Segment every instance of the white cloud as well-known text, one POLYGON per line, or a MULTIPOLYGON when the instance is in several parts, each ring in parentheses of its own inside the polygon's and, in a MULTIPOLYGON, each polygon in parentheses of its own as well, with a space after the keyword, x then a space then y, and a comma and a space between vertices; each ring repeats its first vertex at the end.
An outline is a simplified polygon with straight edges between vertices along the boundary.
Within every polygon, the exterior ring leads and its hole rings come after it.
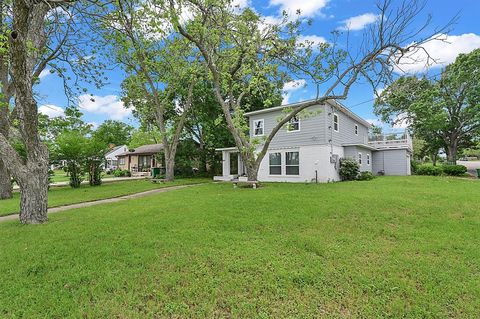
POLYGON ((289 100, 291 96, 292 92, 296 91, 300 89, 306 85, 306 80, 304 79, 297 79, 299 80, 295 80, 288 82, 285 83, 283 89, 284 92, 283 97, 282 104, 284 105, 289 103, 289 100))
POLYGON ((50 69, 45 69, 41 71, 39 75, 39 79, 41 80, 48 76, 52 74, 50 71, 50 69))
POLYGON ((231 2, 231 6, 241 8, 245 8, 249 6, 250 6, 250 0, 234 0, 231 2))
POLYGON ((380 15, 376 15, 372 13, 366 13, 361 15, 355 16, 343 21, 343 26, 339 28, 342 30, 349 30, 356 31, 364 29, 366 26, 375 22, 379 19, 380 15))
POLYGON ((42 114, 47 115, 49 118, 62 117, 64 116, 64 109, 58 106, 50 104, 46 104, 48 105, 42 105, 38 108, 38 112, 42 114))
POLYGON ((120 100, 118 96, 114 95, 110 95, 102 96, 84 94, 84 95, 79 96, 79 107, 83 110, 91 113, 105 115, 114 120, 121 120, 131 115, 131 109, 124 108, 124 103, 120 100))
POLYGON ((443 67, 455 61, 456 57, 461 53, 469 53, 475 49, 480 48, 480 35, 472 33, 468 33, 457 36, 455 35, 440 34, 433 36, 431 41, 428 42, 423 45, 423 49, 419 49, 408 54, 400 60, 400 62, 397 66, 397 71, 402 73, 404 72, 410 74, 420 72, 424 72, 430 68, 438 68, 443 67), (428 56, 426 52, 437 62, 435 63, 432 61, 428 61, 428 56), (435 39, 442 39, 440 40, 433 40, 435 39))
POLYGON ((91 126, 93 130, 96 130, 98 128, 99 124, 96 122, 88 122, 87 124, 91 126))
POLYGON ((306 44, 307 42, 312 44, 314 48, 315 47, 318 47, 319 44, 326 43, 328 42, 325 38, 320 36, 314 35, 303 35, 298 38, 298 42, 300 43, 304 43, 306 44))
POLYGON ((377 88, 373 94, 373 99, 377 99, 385 89, 386 88, 377 88))
POLYGON ((313 17, 319 15, 321 10, 326 6, 329 0, 270 0, 270 6, 280 6, 280 11, 286 11, 290 15, 296 14, 297 10, 300 10, 300 17, 308 18, 313 17))

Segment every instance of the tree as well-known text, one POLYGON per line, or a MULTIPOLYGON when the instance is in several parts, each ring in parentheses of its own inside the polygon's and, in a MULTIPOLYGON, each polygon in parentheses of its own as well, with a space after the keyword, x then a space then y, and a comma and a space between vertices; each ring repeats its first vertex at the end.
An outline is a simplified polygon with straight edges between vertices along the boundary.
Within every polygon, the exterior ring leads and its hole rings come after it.
POLYGON ((66 168, 70 178, 70 186, 73 188, 79 188, 83 179, 85 165, 84 164, 87 155, 86 152, 88 140, 80 130, 63 131, 56 139, 54 157, 57 159, 66 161, 67 165, 66 168))
POLYGON ((129 125, 119 121, 107 120, 100 125, 93 134, 93 135, 97 140, 105 145, 113 144, 117 146, 122 145, 128 145, 132 133, 133 127, 129 125))
POLYGON ((86 90, 79 87, 82 80, 90 79, 89 82, 99 86, 103 81, 102 73, 90 63, 86 61, 88 43, 96 43, 92 41, 85 41, 85 29, 73 27, 77 23, 83 23, 85 19, 74 19, 70 11, 84 2, 61 0, 47 0, 43 1, 12 1, 9 17, 5 19, 5 2, 2 2, 2 33, 0 39, 2 66, 0 77, 3 103, 1 104, 0 121, 4 129, 0 135, 0 160, 14 178, 20 187, 20 222, 25 223, 42 223, 47 220, 48 182, 48 150, 40 135, 37 106, 32 87, 38 82, 40 74, 48 66, 63 78, 65 91, 70 94, 76 87, 77 92, 86 90), (8 133, 13 126, 19 131, 22 148, 25 152, 25 159, 21 156, 10 143, 8 133), (74 74, 73 78, 65 73, 69 65, 74 74), (66 83, 70 81, 74 83, 70 86, 66 83), (12 98, 15 103, 10 103, 12 98))
POLYGON ((165 180, 174 180, 175 157, 179 140, 183 130, 187 115, 192 105, 193 91, 197 76, 196 65, 189 43, 169 36, 161 10, 154 1, 144 1, 130 0, 117 2, 115 10, 110 15, 110 20, 103 25, 106 29, 105 37, 113 46, 116 62, 120 63, 127 74, 127 78, 123 81, 122 86, 124 95, 123 100, 126 104, 135 107, 134 115, 144 122, 149 123, 153 122, 158 126, 162 139, 166 167, 165 180))
POLYGON ((439 147, 444 147, 447 153, 449 163, 456 163, 459 148, 468 147, 474 138, 480 134, 480 49, 477 49, 468 54, 460 54, 453 64, 447 66, 442 72, 440 79, 429 80, 425 78, 419 79, 415 77, 403 77, 397 80, 384 90, 376 102, 375 112, 385 120, 394 123, 400 121, 408 121, 416 136, 420 137, 438 151, 439 147))
POLYGON ((161 143, 162 139, 160 132, 156 126, 147 126, 145 127, 141 127, 133 131, 130 140, 129 147, 133 149, 143 145, 153 144, 157 144, 161 143))
POLYGON ((221 108, 228 127, 246 167, 249 180, 256 180, 259 167, 273 138, 281 128, 288 124, 291 119, 301 112, 305 113, 309 107, 324 103, 329 100, 342 100, 347 98, 350 88, 358 79, 363 77, 375 87, 390 79, 394 64, 412 50, 416 50, 432 38, 431 34, 423 38, 414 38, 429 24, 428 20, 417 29, 413 27, 416 18, 422 10, 422 4, 414 0, 402 2, 399 8, 393 8, 390 0, 386 0, 378 6, 378 20, 367 28, 360 48, 351 49, 355 54, 340 49, 336 43, 324 43, 317 46, 299 41, 301 21, 292 21, 286 15, 280 23, 268 24, 255 12, 248 8, 243 10, 233 7, 230 0, 189 0, 179 1, 169 0, 171 18, 176 30, 199 50, 214 86, 214 94, 221 108), (268 97, 273 88, 283 86, 294 75, 304 76, 317 86, 317 97, 311 101, 300 103, 297 107, 287 110, 277 124, 263 140, 250 139, 243 114, 245 109, 244 98, 250 95, 264 96, 264 107, 272 107, 272 100, 268 97), (187 23, 182 21, 181 16, 186 10, 194 17, 187 23))

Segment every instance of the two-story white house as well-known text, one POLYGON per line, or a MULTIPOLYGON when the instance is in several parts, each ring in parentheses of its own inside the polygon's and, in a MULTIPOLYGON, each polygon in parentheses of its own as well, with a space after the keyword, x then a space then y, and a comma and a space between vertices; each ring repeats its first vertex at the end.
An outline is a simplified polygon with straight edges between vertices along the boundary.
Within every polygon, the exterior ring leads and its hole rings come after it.
MULTIPOLYGON (((412 150, 411 138, 405 133, 387 138, 377 136, 369 138, 369 123, 336 101, 332 100, 323 105, 319 105, 308 108, 309 116, 293 118, 286 126, 279 131, 273 139, 266 155, 261 163, 258 175, 258 181, 301 182, 327 182, 340 180, 339 173, 340 159, 349 158, 358 161, 361 171, 368 171, 375 174, 396 175, 410 175, 410 161, 412 150)), ((263 137, 269 134, 282 116, 284 108, 294 108, 300 104, 296 103, 251 112, 244 114, 249 118, 250 138, 257 138, 261 142, 263 137)), ((236 147, 216 149, 222 152, 222 176, 216 176, 215 180, 234 180, 245 174, 245 169, 236 147)))

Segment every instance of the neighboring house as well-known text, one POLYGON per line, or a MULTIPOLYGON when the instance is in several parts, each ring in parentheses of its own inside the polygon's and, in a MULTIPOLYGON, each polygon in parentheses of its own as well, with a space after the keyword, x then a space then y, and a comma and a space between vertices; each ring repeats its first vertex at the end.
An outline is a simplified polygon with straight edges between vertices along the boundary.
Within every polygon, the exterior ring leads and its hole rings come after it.
MULTIPOLYGON (((387 139, 376 136, 370 140, 368 131, 371 125, 339 103, 332 100, 323 105, 319 105, 308 108, 309 116, 297 117, 279 131, 273 139, 266 155, 261 163, 258 174, 258 181, 307 182, 326 182, 340 180, 339 173, 340 159, 347 158, 356 160, 360 165, 360 171, 368 171, 375 174, 396 175, 410 175, 410 160, 412 152, 412 142, 407 133, 387 139)), ((260 144, 278 122, 286 107, 296 108, 298 103, 250 112, 245 114, 249 119, 250 137, 259 139, 260 144)), ((216 176, 215 180, 231 180, 243 175, 246 171, 236 147, 216 149, 222 152, 223 167, 222 176, 216 176)))
POLYGON ((163 167, 162 162, 157 160, 159 155, 163 150, 163 144, 152 144, 138 147, 134 149, 130 149, 118 155, 117 154, 118 163, 118 167, 123 170, 129 170, 132 174, 139 173, 145 173, 150 172, 151 168, 156 167, 163 167))
POLYGON ((118 161, 117 156, 128 151, 128 149, 126 145, 120 145, 122 146, 117 146, 110 149, 110 150, 105 156, 106 161, 105 164, 105 170, 108 171, 112 171, 117 169, 118 167, 118 161))

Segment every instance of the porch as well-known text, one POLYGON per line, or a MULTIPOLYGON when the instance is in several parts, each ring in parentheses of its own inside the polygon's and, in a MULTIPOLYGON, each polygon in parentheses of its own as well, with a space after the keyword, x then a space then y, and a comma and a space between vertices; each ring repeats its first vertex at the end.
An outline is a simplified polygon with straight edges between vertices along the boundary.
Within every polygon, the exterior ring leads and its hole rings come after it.
POLYGON ((246 175, 246 169, 241 157, 236 147, 232 147, 228 148, 220 148, 215 150, 222 153, 222 176, 214 176, 214 181, 232 181, 237 180, 242 176, 246 175))
POLYGON ((411 152, 413 149, 412 139, 407 131, 402 132, 386 134, 370 135, 369 138, 368 145, 373 147, 378 150, 391 149, 400 149, 398 148, 409 149, 411 152))

